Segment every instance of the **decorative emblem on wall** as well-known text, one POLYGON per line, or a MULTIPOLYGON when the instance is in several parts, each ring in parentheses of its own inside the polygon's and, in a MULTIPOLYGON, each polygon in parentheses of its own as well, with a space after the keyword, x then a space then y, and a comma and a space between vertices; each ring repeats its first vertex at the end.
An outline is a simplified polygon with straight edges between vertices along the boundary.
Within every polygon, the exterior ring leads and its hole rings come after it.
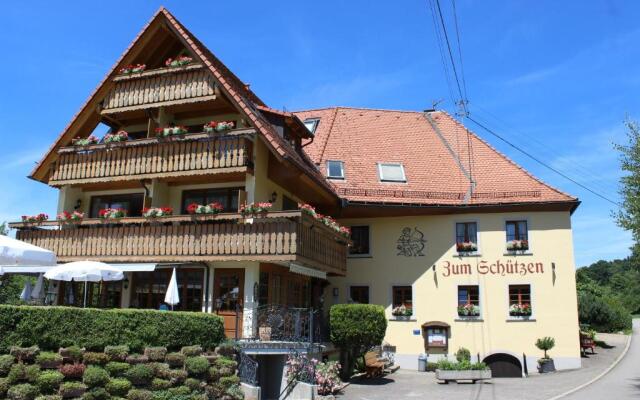
POLYGON ((397 242, 397 248, 398 252, 397 255, 401 255, 407 257, 411 257, 424 256, 423 251, 425 247, 426 241, 422 232, 415 227, 413 231, 408 227, 402 228, 402 232, 397 242))

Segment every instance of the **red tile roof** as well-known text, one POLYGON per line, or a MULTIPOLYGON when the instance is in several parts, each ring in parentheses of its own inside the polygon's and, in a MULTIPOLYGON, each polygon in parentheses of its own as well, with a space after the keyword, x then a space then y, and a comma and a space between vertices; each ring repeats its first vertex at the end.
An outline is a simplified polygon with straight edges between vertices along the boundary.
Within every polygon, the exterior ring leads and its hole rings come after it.
POLYGON ((304 148, 307 153, 326 175, 326 160, 339 160, 344 162, 345 180, 331 180, 337 188, 338 195, 352 202, 395 203, 430 205, 492 205, 524 203, 577 202, 577 199, 542 182, 492 147, 445 112, 439 111, 429 113, 337 107, 295 112, 301 119, 320 118, 314 141, 304 148), (376 162, 399 162, 403 164, 407 181, 403 183, 380 182, 376 162), (475 186, 470 198, 466 198, 470 189, 469 170, 475 186))

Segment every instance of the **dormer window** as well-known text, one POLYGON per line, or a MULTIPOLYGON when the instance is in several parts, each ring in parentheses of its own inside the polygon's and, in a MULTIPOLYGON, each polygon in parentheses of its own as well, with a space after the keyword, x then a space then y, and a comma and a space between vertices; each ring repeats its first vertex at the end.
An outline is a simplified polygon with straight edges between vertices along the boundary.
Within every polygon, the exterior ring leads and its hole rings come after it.
POLYGON ((328 161, 327 162, 327 177, 331 179, 344 179, 344 163, 341 161, 330 160, 328 161))
POLYGON ((304 121, 304 124, 311 134, 315 134, 315 132, 319 123, 319 119, 317 118, 313 118, 309 119, 305 119, 304 121))
POLYGON ((378 166, 379 177, 381 182, 406 182, 406 178, 403 166, 401 163, 385 163, 381 162, 377 164, 378 166))

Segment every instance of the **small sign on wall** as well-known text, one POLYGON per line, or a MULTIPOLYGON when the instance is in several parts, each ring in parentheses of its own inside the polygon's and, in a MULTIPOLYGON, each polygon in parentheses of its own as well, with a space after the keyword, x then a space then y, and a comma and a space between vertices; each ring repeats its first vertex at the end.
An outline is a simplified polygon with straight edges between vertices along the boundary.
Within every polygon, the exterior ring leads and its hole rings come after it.
POLYGON ((421 330, 419 329, 413 329, 413 335, 418 336, 422 335, 421 334, 421 330))

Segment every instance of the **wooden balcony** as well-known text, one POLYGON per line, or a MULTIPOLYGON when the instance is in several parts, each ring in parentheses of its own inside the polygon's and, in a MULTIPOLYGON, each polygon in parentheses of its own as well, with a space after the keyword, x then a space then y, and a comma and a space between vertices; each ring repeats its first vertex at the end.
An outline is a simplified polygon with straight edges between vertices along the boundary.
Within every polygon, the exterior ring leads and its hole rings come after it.
POLYGON ((11 223, 10 227, 18 229, 17 238, 55 252, 59 261, 64 262, 88 259, 107 262, 183 262, 244 260, 287 263, 292 262, 334 275, 345 275, 348 244, 337 233, 300 211, 282 211, 269 213, 252 221, 246 220, 240 215, 227 213, 214 216, 171 216, 151 221, 145 218, 124 218, 110 224, 98 219, 87 219, 76 225, 66 226, 56 221, 48 221, 36 226, 23 223, 11 223))
POLYGON ((103 101, 101 114, 110 114, 178 104, 182 104, 207 101, 216 99, 216 84, 212 76, 202 65, 197 64, 184 67, 156 69, 136 74, 116 76, 113 80, 115 85, 103 101))
POLYGON ((252 129, 237 129, 223 135, 202 133, 188 134, 167 138, 150 138, 119 143, 66 147, 59 150, 58 159, 51 173, 49 184, 53 186, 59 186, 71 184, 83 184, 127 180, 136 180, 156 178, 165 178, 226 173, 245 173, 251 162, 252 138, 256 132, 252 129))

